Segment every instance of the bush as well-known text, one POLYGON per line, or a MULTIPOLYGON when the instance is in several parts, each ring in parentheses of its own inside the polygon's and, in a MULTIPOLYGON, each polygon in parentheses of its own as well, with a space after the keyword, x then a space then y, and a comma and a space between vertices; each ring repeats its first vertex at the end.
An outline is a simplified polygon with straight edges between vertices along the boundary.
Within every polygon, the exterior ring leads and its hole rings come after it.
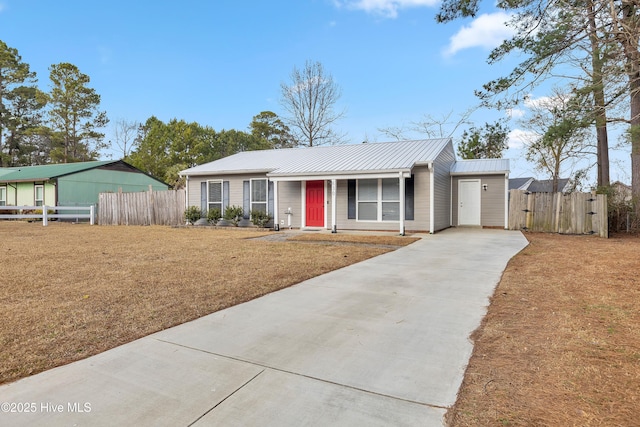
POLYGON ((234 206, 226 206, 223 219, 230 221, 236 227, 243 216, 243 207, 232 205, 234 206))
POLYGON ((634 208, 637 202, 632 198, 630 188, 627 192, 621 187, 610 186, 606 187, 598 187, 597 193, 607 195, 609 232, 631 231, 636 232, 640 231, 640 218, 634 208))
POLYGON ((220 209, 216 208, 208 210, 207 214, 207 218, 208 222, 215 225, 220 219, 222 215, 220 209))
POLYGON ((260 210, 256 210, 258 211, 250 211, 250 215, 252 223, 258 227, 263 228, 265 227, 268 222, 273 218, 265 212, 265 211, 260 210))
POLYGON ((185 215, 184 213, 185 218, 189 223, 193 224, 202 217, 202 212, 200 208, 201 207, 193 206, 189 206, 185 211, 185 215))

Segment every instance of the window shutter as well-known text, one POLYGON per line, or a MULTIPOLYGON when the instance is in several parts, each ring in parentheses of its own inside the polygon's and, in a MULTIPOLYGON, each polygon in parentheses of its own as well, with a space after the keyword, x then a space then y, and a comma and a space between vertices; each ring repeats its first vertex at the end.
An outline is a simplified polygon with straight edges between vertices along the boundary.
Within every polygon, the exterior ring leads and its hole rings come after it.
POLYGON ((204 215, 205 210, 206 212, 207 210, 207 182, 205 181, 206 182, 201 182, 201 209, 204 215))
POLYGON ((246 180, 244 181, 243 182, 243 218, 248 219, 250 215, 250 181, 246 180))
POLYGON ((229 181, 223 181, 223 206, 222 211, 223 215, 227 206, 229 206, 229 181))
POLYGON ((356 219, 356 180, 348 180, 348 219, 356 219))
POLYGON ((267 211, 269 215, 273 216, 274 212, 274 184, 272 181, 268 181, 268 204, 267 211))
POLYGON ((405 178, 405 220, 414 220, 414 178, 412 174, 411 178, 405 178))

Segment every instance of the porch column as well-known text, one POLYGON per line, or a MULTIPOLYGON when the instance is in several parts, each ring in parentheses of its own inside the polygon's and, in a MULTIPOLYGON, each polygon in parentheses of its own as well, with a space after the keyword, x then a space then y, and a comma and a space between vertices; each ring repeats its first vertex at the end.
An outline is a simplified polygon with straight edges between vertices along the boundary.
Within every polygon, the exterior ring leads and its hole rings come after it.
POLYGON ((405 181, 403 176, 403 172, 399 172, 399 201, 400 199, 399 206, 399 232, 401 236, 405 236, 405 181))
POLYGON ((274 195, 273 193, 274 203, 274 210, 273 214, 274 228, 275 231, 279 231, 279 214, 278 193, 278 185, 279 181, 275 180, 274 182, 273 180, 273 189, 274 195))
POLYGON ((337 201, 337 180, 332 178, 331 183, 331 200, 332 206, 331 210, 332 224, 332 233, 337 233, 337 218, 336 220, 337 212, 337 205, 336 207, 337 201))
POLYGON ((301 231, 306 225, 306 181, 302 180, 304 181, 301 181, 301 210, 300 214, 301 220, 300 227, 301 231))

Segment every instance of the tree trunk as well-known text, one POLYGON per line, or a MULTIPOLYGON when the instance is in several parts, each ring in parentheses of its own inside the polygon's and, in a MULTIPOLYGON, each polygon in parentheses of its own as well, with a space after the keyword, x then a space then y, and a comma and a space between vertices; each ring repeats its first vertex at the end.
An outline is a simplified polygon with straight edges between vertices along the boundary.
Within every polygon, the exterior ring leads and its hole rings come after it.
POLYGON ((598 37, 597 30, 594 4, 592 0, 587 0, 589 28, 589 36, 591 47, 592 73, 592 91, 594 98, 594 109, 597 141, 597 187, 610 186, 608 134, 603 75, 603 61, 600 47, 602 43, 598 37))
POLYGON ((640 203, 640 53, 638 50, 638 36, 640 29, 635 1, 623 0, 621 14, 622 12, 621 26, 618 33, 618 38, 622 44, 625 56, 626 64, 626 69, 629 82, 630 104, 630 129, 631 141, 632 193, 636 201, 636 208, 640 203))

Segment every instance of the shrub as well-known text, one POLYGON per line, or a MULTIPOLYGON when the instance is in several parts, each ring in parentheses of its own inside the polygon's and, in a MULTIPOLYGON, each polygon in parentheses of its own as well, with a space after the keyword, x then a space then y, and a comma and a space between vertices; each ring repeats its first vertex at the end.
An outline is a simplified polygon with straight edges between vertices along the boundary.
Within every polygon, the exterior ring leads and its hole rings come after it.
POLYGON ((202 217, 202 212, 199 206, 189 206, 185 211, 185 215, 184 213, 185 218, 189 223, 193 224, 202 217))
POLYGON ((239 222, 243 215, 243 207, 232 205, 234 206, 226 206, 224 214, 224 219, 229 221, 235 226, 237 226, 239 222))
POLYGON ((216 208, 207 211, 207 218, 208 222, 215 225, 218 222, 222 215, 220 209, 216 208))
POLYGON ((257 227, 264 228, 266 225, 272 218, 267 212, 261 210, 257 210, 255 211, 250 211, 251 220, 253 224, 257 226, 257 227))

